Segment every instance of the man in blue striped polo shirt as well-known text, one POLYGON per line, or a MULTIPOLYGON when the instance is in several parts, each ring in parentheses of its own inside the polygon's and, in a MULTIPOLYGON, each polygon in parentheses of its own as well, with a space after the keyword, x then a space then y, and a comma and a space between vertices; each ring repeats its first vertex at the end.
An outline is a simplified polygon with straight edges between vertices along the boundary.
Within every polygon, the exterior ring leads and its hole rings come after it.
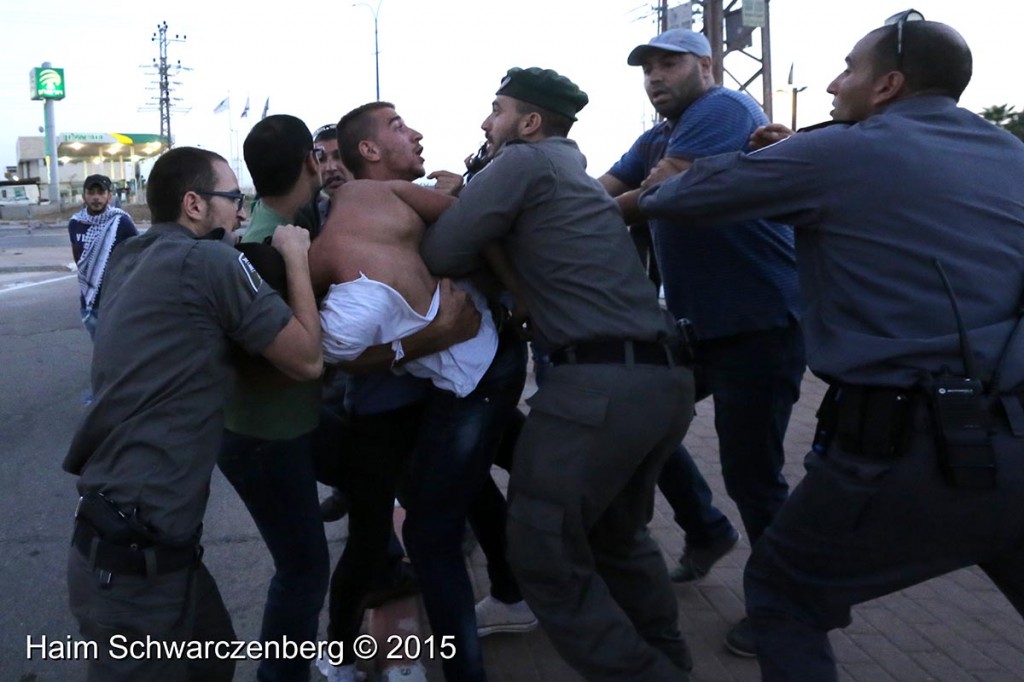
MULTIPOLYGON (((784 460, 783 438, 804 370, 804 350, 798 319, 798 286, 792 228, 763 220, 749 220, 728 230, 688 229, 686 220, 658 219, 650 221, 657 263, 662 274, 666 304, 676 318, 689 318, 697 335, 696 362, 697 400, 713 396, 722 468, 727 491, 737 505, 751 545, 757 541, 787 497, 788 487, 782 472, 784 460)), ((759 106, 747 95, 715 85, 711 69, 711 48, 704 35, 685 29, 672 29, 633 49, 626 62, 643 68, 645 89, 654 108, 665 119, 645 133, 599 181, 616 198, 628 222, 642 219, 635 205, 640 189, 686 169, 697 158, 733 151, 746 151, 749 134, 769 121, 759 106)), ((711 533, 688 532, 701 519, 688 519, 677 503, 707 495, 707 489, 682 445, 665 467, 659 486, 668 493, 681 525, 688 530, 686 547, 675 580, 697 579, 735 542, 735 533, 727 523, 715 525, 711 533)), ((732 653, 754 656, 746 619, 725 638, 732 653)))

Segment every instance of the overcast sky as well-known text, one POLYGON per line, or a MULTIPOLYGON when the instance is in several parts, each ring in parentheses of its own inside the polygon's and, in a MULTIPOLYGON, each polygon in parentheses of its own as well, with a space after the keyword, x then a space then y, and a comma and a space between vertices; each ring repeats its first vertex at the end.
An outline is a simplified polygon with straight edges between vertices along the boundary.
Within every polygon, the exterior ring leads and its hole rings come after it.
MULTIPOLYGON (((261 15, 258 6, 193 0, 177 0, 158 9, 155 3, 112 1, 100 4, 54 0, 41 4, 4 0, 0 33, 0 167, 16 164, 16 137, 36 134, 43 121, 43 103, 29 100, 28 71, 46 61, 65 69, 67 98, 56 103, 56 132, 160 133, 158 111, 139 111, 156 93, 154 69, 145 69, 159 53, 152 37, 159 22, 167 21, 171 33, 187 38, 169 45, 170 60, 191 68, 175 77, 183 110, 171 114, 176 145, 200 145, 234 157, 233 139, 242 140, 270 97, 270 113, 293 113, 313 129, 374 98, 374 16, 369 6, 306 0, 290 0, 261 15), (230 95, 231 113, 213 114, 216 104, 230 95), (247 98, 250 103, 249 118, 239 118, 247 98)), ((382 0, 378 14, 381 98, 395 103, 407 122, 423 134, 428 170, 443 168, 462 172, 462 160, 484 141, 480 128, 501 77, 510 66, 553 68, 577 82, 591 97, 573 131, 595 175, 603 174, 649 123, 653 112, 643 91, 641 71, 624 63, 629 50, 656 34, 649 4, 631 0, 382 0)), ((795 64, 796 85, 808 88, 799 95, 799 124, 806 125, 828 118, 832 99, 824 91, 855 42, 893 13, 906 9, 905 0, 862 0, 846 3, 823 0, 774 0, 770 3, 774 87, 784 89, 791 63, 795 64)), ((1021 3, 957 2, 950 0, 917 0, 915 5, 927 18, 951 24, 963 34, 975 53, 975 76, 961 103, 973 111, 1004 102, 1024 110, 1024 81, 1020 74, 1020 33, 1024 12, 1021 3), (986 14, 989 5, 1000 14, 986 14)), ((756 66, 743 55, 730 55, 725 66, 743 81, 753 74, 756 66)), ((790 123, 789 93, 776 95, 774 120, 790 123)))

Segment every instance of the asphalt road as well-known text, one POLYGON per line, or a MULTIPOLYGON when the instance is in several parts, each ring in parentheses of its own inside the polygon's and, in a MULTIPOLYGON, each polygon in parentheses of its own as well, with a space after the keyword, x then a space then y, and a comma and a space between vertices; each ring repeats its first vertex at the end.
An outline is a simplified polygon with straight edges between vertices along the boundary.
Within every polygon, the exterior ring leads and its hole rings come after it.
MULTIPOLYGON (((78 638, 77 625, 68 611, 65 571, 73 514, 77 500, 73 476, 62 471, 61 464, 72 435, 85 410, 91 345, 78 317, 76 278, 66 276, 62 279, 17 290, 0 290, 0 480, 0 588, 3 606, 0 617, 0 682, 78 682, 86 677, 81 661, 27 659, 27 638, 66 642, 78 638)), ((216 577, 232 616, 239 639, 257 639, 265 591, 272 569, 269 557, 244 507, 219 472, 215 471, 204 539, 206 563, 216 577)), ((332 524, 327 533, 335 556, 339 548, 344 524, 332 524)), ((255 663, 241 662, 235 679, 255 679, 255 663)))
POLYGON ((68 234, 66 228, 59 226, 55 227, 47 226, 34 229, 30 232, 26 229, 11 229, 0 231, 0 249, 11 249, 55 246, 56 247, 66 247, 68 252, 68 261, 72 260, 68 234))

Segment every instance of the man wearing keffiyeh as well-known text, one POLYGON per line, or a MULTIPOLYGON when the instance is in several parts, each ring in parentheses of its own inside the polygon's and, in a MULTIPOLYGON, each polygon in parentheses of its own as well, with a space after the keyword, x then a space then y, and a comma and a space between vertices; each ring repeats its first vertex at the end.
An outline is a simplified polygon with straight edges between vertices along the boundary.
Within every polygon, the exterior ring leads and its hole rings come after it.
POLYGON ((138 231, 131 218, 124 210, 110 206, 112 183, 108 177, 101 175, 88 176, 83 186, 83 196, 84 207, 71 218, 68 228, 74 257, 78 268, 82 321, 92 338, 95 333, 100 290, 104 271, 111 252, 118 243, 129 237, 137 235, 138 231))

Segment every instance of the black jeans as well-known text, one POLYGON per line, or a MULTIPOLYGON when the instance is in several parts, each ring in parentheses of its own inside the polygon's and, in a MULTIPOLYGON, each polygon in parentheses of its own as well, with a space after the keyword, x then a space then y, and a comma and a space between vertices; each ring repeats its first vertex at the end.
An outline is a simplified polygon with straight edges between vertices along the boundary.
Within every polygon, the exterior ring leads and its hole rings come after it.
POLYGON ((341 470, 349 503, 349 537, 330 581, 328 638, 343 642, 344 661, 356 660, 350 644, 357 637, 364 613, 364 600, 379 575, 386 570, 389 544, 392 536, 394 503, 399 478, 414 448, 423 407, 419 403, 400 409, 372 415, 351 415, 352 446, 347 457, 341 462, 341 470))

